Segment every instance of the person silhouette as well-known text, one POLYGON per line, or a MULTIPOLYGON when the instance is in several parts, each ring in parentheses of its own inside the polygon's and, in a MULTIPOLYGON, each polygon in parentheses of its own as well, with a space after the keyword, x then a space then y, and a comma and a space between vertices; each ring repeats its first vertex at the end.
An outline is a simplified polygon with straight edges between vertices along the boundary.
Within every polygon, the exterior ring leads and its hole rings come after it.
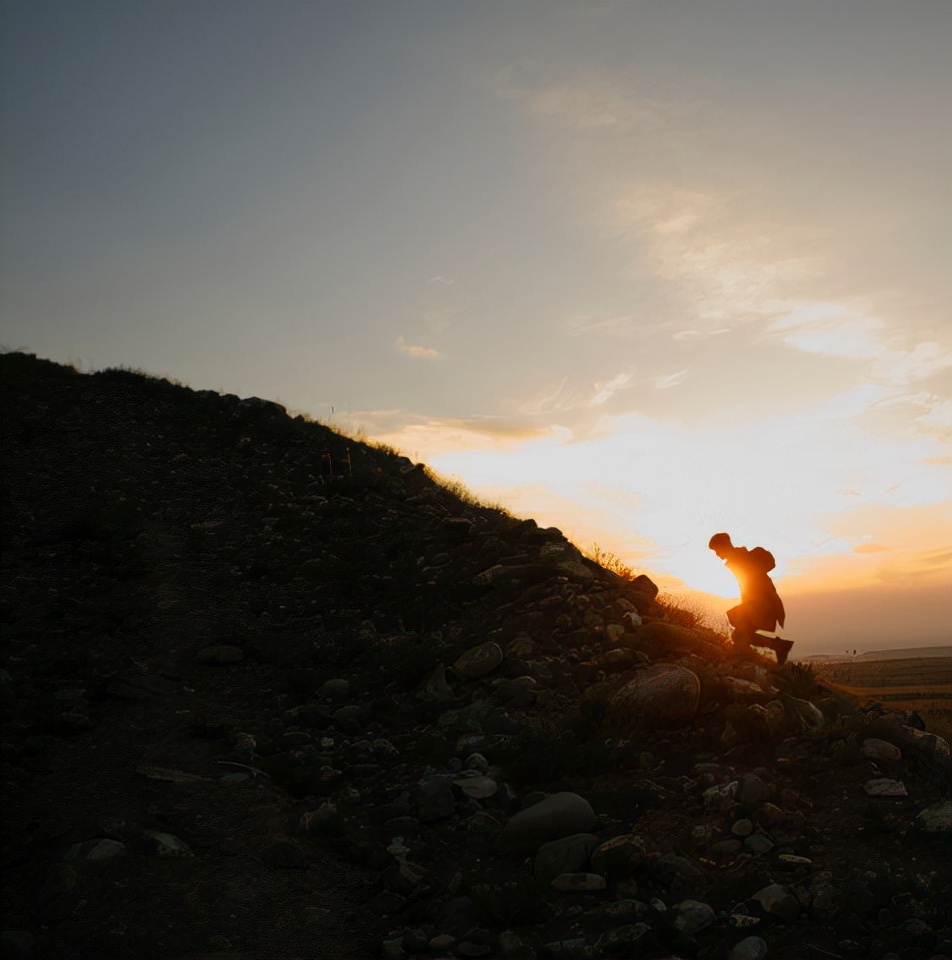
POLYGON ((740 652, 749 651, 751 646, 765 647, 775 652, 778 665, 784 664, 794 643, 776 636, 765 637, 757 631, 775 631, 778 625, 783 628, 785 620, 784 606, 769 575, 776 563, 771 553, 760 546, 752 549, 734 546, 728 533, 717 533, 709 540, 709 547, 724 563, 737 580, 740 588, 740 604, 727 611, 727 618, 733 629, 732 640, 735 648, 740 652))

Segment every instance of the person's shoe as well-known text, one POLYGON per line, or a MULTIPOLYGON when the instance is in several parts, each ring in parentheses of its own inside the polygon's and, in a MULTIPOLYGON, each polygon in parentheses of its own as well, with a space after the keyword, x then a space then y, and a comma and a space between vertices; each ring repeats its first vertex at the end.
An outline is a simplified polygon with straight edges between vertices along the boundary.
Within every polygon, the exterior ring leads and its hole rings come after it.
POLYGON ((774 648, 776 654, 778 667, 786 663, 788 656, 793 645, 793 641, 777 638, 774 648))

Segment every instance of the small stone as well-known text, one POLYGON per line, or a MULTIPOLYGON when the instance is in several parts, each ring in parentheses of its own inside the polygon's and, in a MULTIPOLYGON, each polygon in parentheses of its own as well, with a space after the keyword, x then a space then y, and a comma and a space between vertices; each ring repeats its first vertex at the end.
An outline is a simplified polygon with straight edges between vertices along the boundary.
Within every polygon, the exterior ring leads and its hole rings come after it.
POLYGON ((381 948, 381 957, 385 960, 402 960, 406 957, 406 953, 403 947, 402 938, 401 936, 382 941, 381 948))
POLYGON ((762 779, 755 774, 748 773, 741 776, 737 797, 739 801, 752 807, 757 807, 765 801, 769 792, 767 786, 762 779))
POLYGON ((181 839, 169 833, 147 829, 142 831, 139 837, 139 845, 147 855, 166 857, 178 857, 187 858, 192 856, 190 849, 181 839))
POLYGON ((746 837, 743 843, 746 850, 756 855, 761 855, 768 852, 775 847, 772 840, 764 834, 758 832, 746 837))
POLYGON ((564 873, 574 873, 586 867, 597 842, 595 835, 588 833, 580 833, 548 842, 538 848, 533 863, 533 873, 536 878, 544 882, 549 881, 564 873))
POLYGON ((711 855, 718 859, 725 859, 733 856, 743 849, 742 841, 735 839, 726 839, 715 842, 711 845, 710 850, 711 855))
POLYGON ((676 913, 674 924, 677 930, 683 935, 689 937, 713 923, 715 918, 715 913, 712 907, 703 902, 691 899, 687 899, 675 905, 674 909, 676 913))
POLYGON ((421 796, 418 807, 418 817, 421 822, 426 823, 448 818, 454 815, 456 811, 456 803, 450 783, 444 780, 426 782, 421 789, 421 796))
POLYGON ((730 781, 730 782, 713 786, 704 791, 702 798, 706 809, 718 811, 727 810, 735 804, 739 788, 739 781, 730 781))
POLYGON ((430 950, 435 953, 439 953, 452 950, 456 942, 456 938, 448 934, 439 934, 430 939, 428 945, 430 950))
POLYGON ((887 741, 877 738, 866 738, 861 745, 861 754, 865 757, 876 760, 885 761, 899 761, 902 757, 902 753, 899 747, 887 741))
POLYGON ((444 665, 440 662, 427 676, 420 685, 417 695, 420 699, 444 702, 452 700, 454 695, 452 689, 446 679, 444 665))
POLYGON ((70 847, 65 856, 65 860, 81 860, 93 862, 98 862, 124 855, 127 851, 126 844, 110 839, 100 838, 80 843, 70 847))
POLYGON ((472 648, 463 653, 456 661, 451 668, 454 674, 464 680, 472 680, 480 678, 492 672, 503 662, 503 651, 495 641, 488 641, 472 648))
POLYGON ((468 940, 464 940, 457 944, 455 952, 458 956, 465 957, 471 957, 475 958, 487 956, 492 952, 491 946, 487 944, 479 944, 468 940))
POLYGON ((794 923, 800 916, 800 906, 797 898, 779 884, 770 884, 753 895, 752 899, 759 903, 768 914, 775 916, 787 923, 794 923))
POLYGON ((533 952, 513 930, 504 930, 499 934, 498 939, 499 948, 501 955, 509 960, 531 960, 534 956, 533 952))
POLYGON ((644 950, 653 930, 646 923, 640 922, 633 924, 626 924, 606 931, 597 941, 595 947, 596 957, 619 957, 623 958, 648 955, 644 950))
POLYGON ((592 853, 591 860, 592 870, 612 880, 622 879, 632 876, 647 861, 647 853, 641 838, 632 834, 623 834, 605 841, 592 853))
POLYGON ((241 648, 231 645, 214 645, 202 649, 195 656, 195 661, 199 663, 225 665, 244 661, 244 652, 241 648))
POLYGON ((731 832, 735 837, 744 838, 748 837, 754 832, 755 826, 750 819, 743 818, 734 822, 731 828, 731 832))
POLYGON ((914 826, 916 830, 929 834, 948 833, 952 832, 952 800, 943 800, 931 805, 920 812, 915 819, 914 826))
POLYGON ((464 777, 454 781, 454 785, 466 796, 475 799, 487 799, 495 795, 498 790, 498 785, 493 779, 483 776, 478 776, 474 777, 464 777))
POLYGON ((227 937, 219 934, 208 937, 208 946, 211 951, 216 952, 222 952, 231 950, 233 945, 231 940, 227 937))
POLYGON ((867 794, 873 796, 896 797, 903 797, 908 795, 905 785, 900 781, 888 778, 875 778, 867 781, 864 785, 864 789, 867 794))
POLYGON ((350 685, 347 679, 341 678, 332 678, 323 683, 318 692, 318 696, 323 699, 330 700, 342 700, 348 698, 350 691, 350 685))
POLYGON ((727 960, 765 960, 768 954, 768 945, 761 937, 751 936, 740 941, 733 947, 728 955, 727 960))
POLYGON ((553 888, 561 892, 592 891, 604 890, 606 886, 605 877, 597 874, 581 872, 583 873, 564 873, 554 878, 550 883, 553 888))

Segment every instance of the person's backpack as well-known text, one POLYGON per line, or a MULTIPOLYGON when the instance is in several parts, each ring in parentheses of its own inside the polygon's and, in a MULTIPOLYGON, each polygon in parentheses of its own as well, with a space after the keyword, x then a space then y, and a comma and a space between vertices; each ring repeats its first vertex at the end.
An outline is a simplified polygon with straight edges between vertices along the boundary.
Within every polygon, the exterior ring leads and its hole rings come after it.
POLYGON ((766 574, 775 568, 776 565, 774 556, 766 549, 758 546, 752 549, 749 553, 749 559, 752 566, 766 574))

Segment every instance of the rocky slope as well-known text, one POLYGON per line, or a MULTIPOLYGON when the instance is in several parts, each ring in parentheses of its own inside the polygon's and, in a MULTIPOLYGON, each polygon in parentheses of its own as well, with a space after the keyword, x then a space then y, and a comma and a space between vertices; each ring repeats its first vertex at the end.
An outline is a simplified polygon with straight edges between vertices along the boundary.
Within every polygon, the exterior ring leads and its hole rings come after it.
POLYGON ((911 716, 861 710, 820 687, 807 668, 733 657, 725 641, 658 603, 650 576, 626 581, 588 561, 558 531, 462 501, 405 458, 349 440, 265 401, 198 391, 120 370, 88 375, 19 353, 2 356, 2 578, 3 948, 4 957, 622 957, 787 958, 951 956, 949 749, 911 716))

